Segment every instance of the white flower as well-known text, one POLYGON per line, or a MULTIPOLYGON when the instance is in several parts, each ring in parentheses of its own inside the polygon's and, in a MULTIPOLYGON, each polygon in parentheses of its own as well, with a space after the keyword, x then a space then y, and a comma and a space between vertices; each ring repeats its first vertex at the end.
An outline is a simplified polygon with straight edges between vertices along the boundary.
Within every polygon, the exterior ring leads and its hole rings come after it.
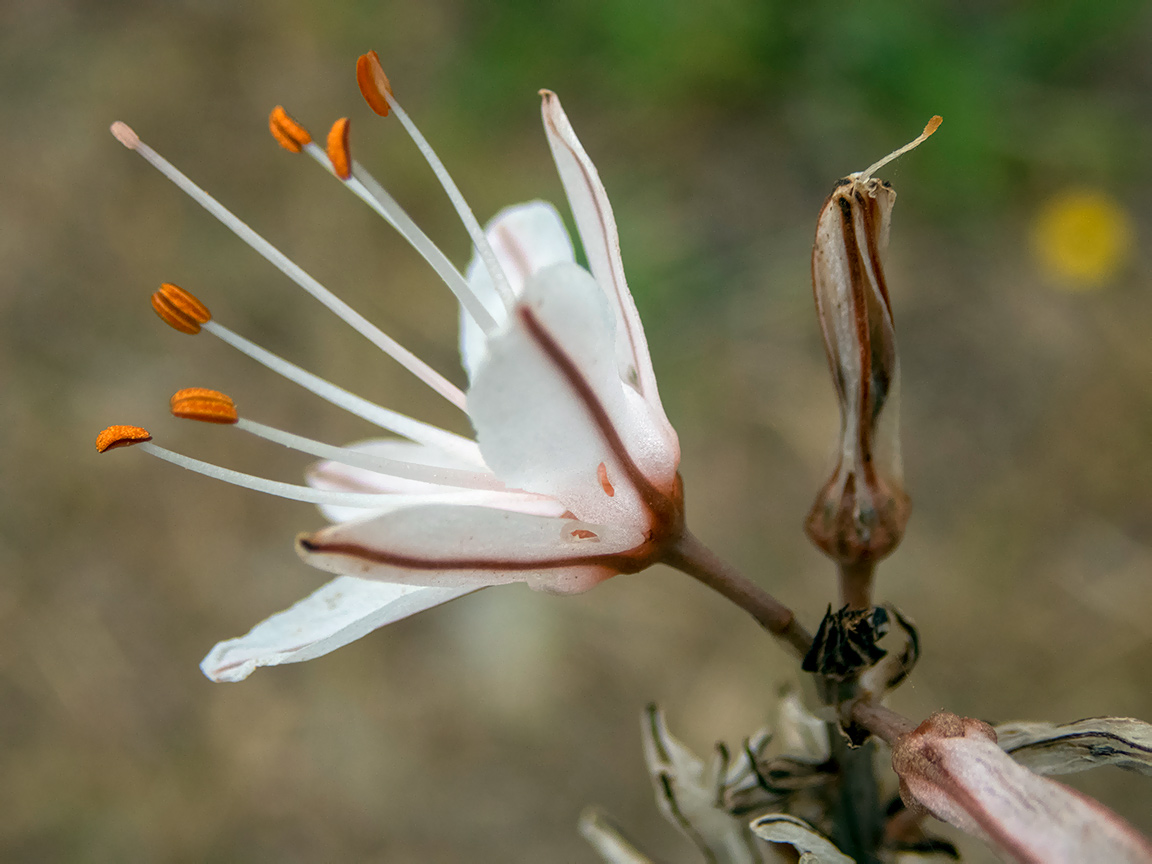
MULTIPOLYGON (((122 123, 113 126, 115 136, 166 174, 285 273, 467 413, 477 437, 472 441, 366 402, 269 353, 217 323, 188 293, 167 284, 153 299, 160 316, 184 332, 208 331, 330 400, 405 437, 334 448, 239 418, 226 396, 183 390, 172 402, 178 416, 235 423, 245 430, 327 458, 308 473, 311 490, 239 475, 145 443, 141 447, 178 464, 235 482, 318 503, 334 525, 298 539, 299 552, 309 564, 341 575, 291 608, 262 622, 245 636, 218 644, 200 666, 213 681, 241 680, 257 667, 318 657, 376 628, 486 586, 522 581, 537 589, 558 593, 581 592, 618 573, 636 572, 656 562, 684 532, 678 439, 662 409, 642 327, 623 274, 615 222, 604 188, 554 94, 542 90, 544 127, 592 270, 578 266, 561 218, 548 203, 533 202, 504 209, 482 232, 443 167, 396 102, 373 53, 360 59, 357 78, 376 113, 395 113, 424 153, 458 209, 477 250, 463 278, 373 179, 348 154, 346 119, 334 126, 326 154, 281 108, 272 114, 272 132, 289 150, 308 152, 395 226, 429 261, 461 301, 461 350, 470 385, 465 395, 352 311, 159 156, 122 123)), ((103 442, 105 447, 142 439, 138 434, 103 442)))

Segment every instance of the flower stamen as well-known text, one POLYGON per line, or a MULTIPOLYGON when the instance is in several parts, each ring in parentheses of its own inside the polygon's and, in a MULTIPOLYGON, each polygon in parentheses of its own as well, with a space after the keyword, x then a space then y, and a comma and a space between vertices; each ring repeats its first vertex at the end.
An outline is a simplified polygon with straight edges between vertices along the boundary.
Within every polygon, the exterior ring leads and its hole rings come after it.
POLYGON ((175 393, 170 399, 170 410, 173 416, 179 418, 219 424, 236 424, 239 419, 234 401, 224 393, 206 388, 186 388, 175 393))
POLYGON ((111 127, 112 134, 127 147, 137 153, 269 262, 397 362, 450 402, 462 410, 466 410, 466 398, 461 390, 341 300, 252 229, 150 147, 141 141, 134 131, 118 120, 111 127))
POLYGON ((164 283, 151 297, 152 305, 158 316, 171 327, 185 334, 194 335, 200 332, 202 325, 210 321, 211 314, 205 305, 190 293, 171 283, 164 283))
POLYGON ((506 487, 489 472, 467 470, 379 457, 356 449, 334 446, 254 421, 239 416, 233 400, 221 392, 204 388, 187 388, 174 393, 170 400, 171 414, 177 418, 232 425, 255 436, 307 454, 385 475, 455 488, 506 491, 506 487))
POLYGON ((141 427, 126 425, 113 425, 99 433, 96 440, 96 448, 98 453, 103 453, 111 449, 135 445, 150 441, 152 437, 150 433, 141 427))
POLYGON ((329 133, 327 139, 326 153, 330 161, 334 175, 343 181, 349 180, 351 176, 351 166, 352 162, 350 153, 349 136, 350 120, 345 117, 336 121, 329 133))
POLYGON ((506 309, 511 310, 515 304, 515 298, 507 279, 478 221, 441 161, 417 127, 395 98, 376 52, 371 51, 357 59, 357 78, 368 105, 377 113, 381 113, 378 107, 381 99, 401 123, 438 179, 456 210, 491 278, 496 291, 506 309))
POLYGON ((282 106, 275 106, 269 117, 269 126, 271 133, 277 142, 285 149, 293 153, 299 153, 303 147, 312 141, 310 133, 297 121, 288 114, 282 106))
MULTIPOLYGON (((331 151, 332 137, 330 132, 328 149, 322 149, 309 139, 298 149, 287 147, 291 152, 305 152, 384 219, 426 260, 485 334, 491 334, 498 325, 492 313, 477 296, 460 273, 447 257, 416 224, 396 201, 370 173, 351 157, 350 148, 346 140, 343 146, 344 153, 341 159, 347 162, 347 171, 337 170, 336 159, 331 151)), ((270 127, 274 127, 277 112, 284 109, 277 107, 270 118, 270 127)), ((272 135, 284 146, 275 128, 272 135)))
MULTIPOLYGON (((163 321, 181 332, 198 332, 202 329, 270 369, 329 402, 382 428, 411 440, 463 458, 470 462, 478 461, 476 445, 471 440, 379 405, 352 393, 282 358, 213 320, 204 304, 184 289, 165 283, 157 293, 176 291, 193 302, 205 312, 205 317, 201 327, 194 331, 185 330, 178 326, 179 320, 174 321, 162 315, 163 321)), ((153 294, 153 307, 157 308, 158 301, 153 294)))
POLYGON ((362 493, 330 492, 249 475, 186 456, 151 443, 151 435, 141 427, 125 426, 112 426, 100 433, 97 439, 97 449, 101 452, 118 447, 135 445, 149 454, 178 466, 227 483, 295 501, 314 504, 378 510, 390 506, 392 502, 407 503, 413 496, 384 493, 362 493))

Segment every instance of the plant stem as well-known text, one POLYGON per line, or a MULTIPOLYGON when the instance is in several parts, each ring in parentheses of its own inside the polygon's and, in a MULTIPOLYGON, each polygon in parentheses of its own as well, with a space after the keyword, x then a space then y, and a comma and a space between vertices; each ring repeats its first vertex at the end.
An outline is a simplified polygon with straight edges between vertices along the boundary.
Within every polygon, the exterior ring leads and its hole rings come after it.
POLYGON ((875 561, 863 561, 854 563, 838 563, 841 603, 847 605, 849 609, 862 610, 872 608, 872 590, 875 561))
POLYGON ((859 747, 851 747, 834 722, 828 726, 833 758, 839 766, 839 779, 830 789, 829 808, 833 826, 833 839, 840 850, 860 864, 881 864, 877 851, 883 836, 883 815, 874 768, 875 744, 870 741, 859 747))
POLYGON ((906 717, 879 704, 861 700, 852 705, 851 718, 874 735, 890 745, 894 745, 899 736, 912 732, 917 725, 906 717))
POLYGON ((686 529, 682 536, 664 553, 663 562, 691 576, 719 593, 746 611, 773 635, 785 643, 801 656, 806 654, 812 642, 812 637, 796 620, 792 611, 717 556, 686 529))

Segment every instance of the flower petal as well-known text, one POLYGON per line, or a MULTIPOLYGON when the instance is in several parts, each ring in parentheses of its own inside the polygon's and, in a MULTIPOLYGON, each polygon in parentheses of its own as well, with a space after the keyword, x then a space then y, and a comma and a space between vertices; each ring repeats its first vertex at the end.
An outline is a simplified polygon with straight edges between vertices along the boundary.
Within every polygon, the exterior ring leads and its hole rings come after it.
MULTIPOLYGON (((528 279, 535 273, 553 264, 575 261, 573 246, 561 217, 552 205, 543 201, 534 201, 505 208, 486 225, 486 236, 508 280, 513 294, 519 297, 528 279)), ((493 285, 490 273, 478 255, 474 253, 466 274, 469 286, 497 322, 506 321, 507 313, 493 285)), ((464 367, 471 379, 485 354, 487 337, 469 314, 461 309, 460 348, 464 367)))
POLYGON ((621 378, 633 384, 646 399, 662 414, 655 378, 641 321, 627 284, 621 259, 617 226, 606 192, 595 167, 579 141, 556 95, 544 89, 541 93, 543 123, 556 166, 570 204, 592 273, 610 301, 617 324, 615 351, 621 378))
POLYGON ((321 656, 360 638, 375 629, 462 596, 476 589, 471 587, 435 588, 381 583, 341 575, 285 611, 276 614, 257 625, 244 636, 218 643, 201 663, 201 670, 214 682, 237 682, 247 677, 258 667, 300 662, 321 656))
POLYGON ((298 551, 308 563, 325 570, 389 582, 442 587, 474 587, 525 581, 534 589, 558 593, 579 593, 618 573, 634 569, 628 552, 644 543, 644 535, 620 526, 589 524, 570 519, 544 517, 484 507, 433 503, 408 506, 361 520, 335 525, 299 539, 298 551))
POLYGON ((556 498, 581 519, 591 522, 629 525, 648 531, 652 499, 674 496, 680 447, 665 417, 618 378, 612 356, 613 320, 606 299, 590 275, 575 264, 557 264, 531 277, 506 327, 488 341, 488 356, 477 372, 468 395, 469 410, 485 461, 505 484, 556 498))

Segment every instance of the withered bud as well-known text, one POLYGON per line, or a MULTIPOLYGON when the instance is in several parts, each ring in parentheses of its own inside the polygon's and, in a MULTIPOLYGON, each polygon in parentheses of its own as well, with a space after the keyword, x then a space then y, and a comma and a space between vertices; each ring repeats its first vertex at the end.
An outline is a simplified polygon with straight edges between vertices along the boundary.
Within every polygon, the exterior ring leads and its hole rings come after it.
POLYGON ((840 408, 841 426, 836 465, 817 497, 805 523, 807 535, 822 551, 843 565, 871 563, 889 554, 901 541, 910 511, 910 501, 904 490, 898 425, 900 372, 892 316, 881 256, 887 245, 891 210, 896 196, 889 183, 868 177, 866 172, 839 181, 819 214, 811 266, 816 306, 840 408))
POLYGON ((986 841, 1008 860, 1033 864, 1054 864, 1058 862, 1152 862, 1152 844, 1123 819, 1099 803, 1062 784, 1040 776, 1019 765, 998 745, 995 731, 984 722, 943 712, 934 714, 913 731, 900 737, 893 748, 892 765, 899 777, 901 796, 910 808, 924 808, 934 816, 986 841))

